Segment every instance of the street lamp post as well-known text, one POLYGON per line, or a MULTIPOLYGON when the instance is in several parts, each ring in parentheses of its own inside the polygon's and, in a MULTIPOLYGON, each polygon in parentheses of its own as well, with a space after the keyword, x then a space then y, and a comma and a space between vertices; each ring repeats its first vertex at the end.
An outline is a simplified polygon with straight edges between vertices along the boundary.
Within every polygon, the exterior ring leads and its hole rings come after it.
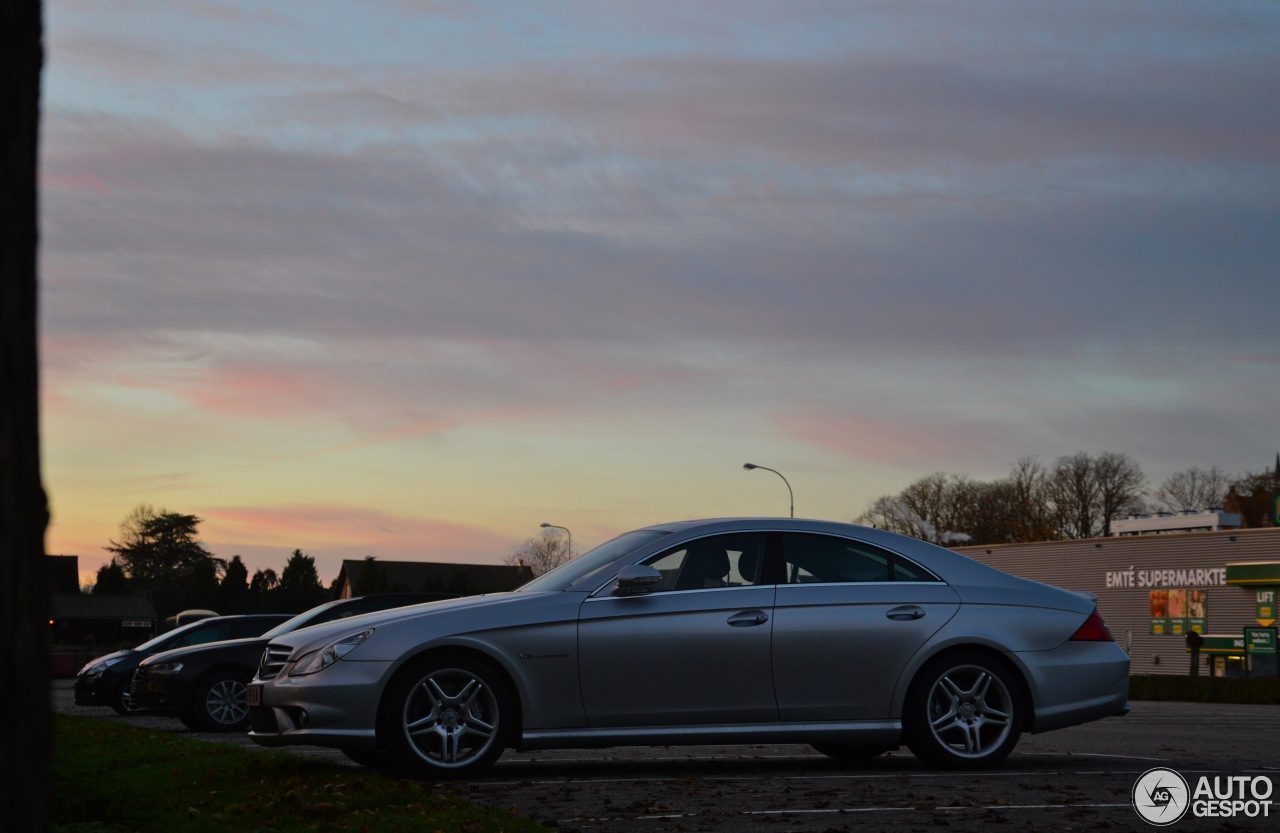
POLYGON ((560 529, 566 532, 567 540, 567 554, 569 558, 572 558, 572 543, 571 532, 567 527, 543 522, 539 526, 544 529, 549 528, 560 529))
POLYGON ((779 472, 770 468, 750 463, 745 463, 742 467, 746 470, 760 469, 772 472, 781 478, 786 485, 790 496, 790 517, 794 518, 794 495, 791 486, 785 477, 779 472))

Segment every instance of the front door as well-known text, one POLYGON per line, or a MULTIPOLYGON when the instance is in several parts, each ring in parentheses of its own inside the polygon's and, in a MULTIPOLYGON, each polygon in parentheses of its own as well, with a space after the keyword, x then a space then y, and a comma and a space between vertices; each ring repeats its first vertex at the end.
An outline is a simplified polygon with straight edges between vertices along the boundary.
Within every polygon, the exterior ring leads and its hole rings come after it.
POLYGON ((757 584, 765 549, 764 533, 711 536, 682 544, 646 561, 665 576, 657 591, 629 598, 610 595, 608 588, 582 605, 579 624, 579 654, 581 687, 588 725, 595 728, 642 726, 705 725, 777 721, 772 675, 771 644, 774 586, 757 584))

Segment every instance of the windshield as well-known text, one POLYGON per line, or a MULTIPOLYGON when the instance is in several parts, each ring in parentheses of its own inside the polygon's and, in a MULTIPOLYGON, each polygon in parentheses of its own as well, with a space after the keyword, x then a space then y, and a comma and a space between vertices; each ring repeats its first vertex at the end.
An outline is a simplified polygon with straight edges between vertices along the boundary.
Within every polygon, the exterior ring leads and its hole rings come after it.
POLYGON ((269 640, 277 636, 286 634, 303 627, 329 609, 340 603, 339 599, 308 610, 292 618, 287 620, 267 631, 258 638, 269 640))
POLYGON ((518 588, 517 592, 550 591, 560 591, 572 589, 584 583, 620 559, 653 541, 668 535, 667 531, 647 529, 625 533, 567 562, 518 588))
POLYGON ((165 632, 137 646, 133 650, 145 652, 156 648, 178 636, 201 626, 207 626, 211 623, 206 619, 201 619, 165 632))

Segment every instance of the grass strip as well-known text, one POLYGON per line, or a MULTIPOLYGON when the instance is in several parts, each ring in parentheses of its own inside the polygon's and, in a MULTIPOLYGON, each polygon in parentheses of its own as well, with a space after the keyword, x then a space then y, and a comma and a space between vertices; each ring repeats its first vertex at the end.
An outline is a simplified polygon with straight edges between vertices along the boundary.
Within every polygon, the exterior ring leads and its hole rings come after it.
POLYGON ((433 833, 546 833, 547 829, 510 811, 487 808, 456 798, 434 794, 430 784, 391 777, 373 770, 337 766, 278 751, 244 749, 232 744, 205 742, 108 721, 59 715, 54 718, 54 785, 53 830, 57 833, 271 833, 342 831, 346 833, 433 833))

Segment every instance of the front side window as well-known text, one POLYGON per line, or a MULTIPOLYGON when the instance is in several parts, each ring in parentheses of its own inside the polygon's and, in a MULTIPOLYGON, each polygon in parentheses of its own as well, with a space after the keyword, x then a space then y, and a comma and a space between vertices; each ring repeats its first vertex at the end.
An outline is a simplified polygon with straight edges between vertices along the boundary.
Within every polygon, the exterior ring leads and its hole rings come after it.
POLYGON ((783 535, 787 584, 816 583, 860 583, 902 581, 936 581, 937 579, 922 568, 888 551, 864 542, 821 535, 787 533, 783 535))
POLYGON ((741 533, 704 538, 684 543, 645 562, 663 574, 663 581, 653 592, 701 589, 755 585, 759 580, 766 546, 766 535, 759 533, 741 533))

